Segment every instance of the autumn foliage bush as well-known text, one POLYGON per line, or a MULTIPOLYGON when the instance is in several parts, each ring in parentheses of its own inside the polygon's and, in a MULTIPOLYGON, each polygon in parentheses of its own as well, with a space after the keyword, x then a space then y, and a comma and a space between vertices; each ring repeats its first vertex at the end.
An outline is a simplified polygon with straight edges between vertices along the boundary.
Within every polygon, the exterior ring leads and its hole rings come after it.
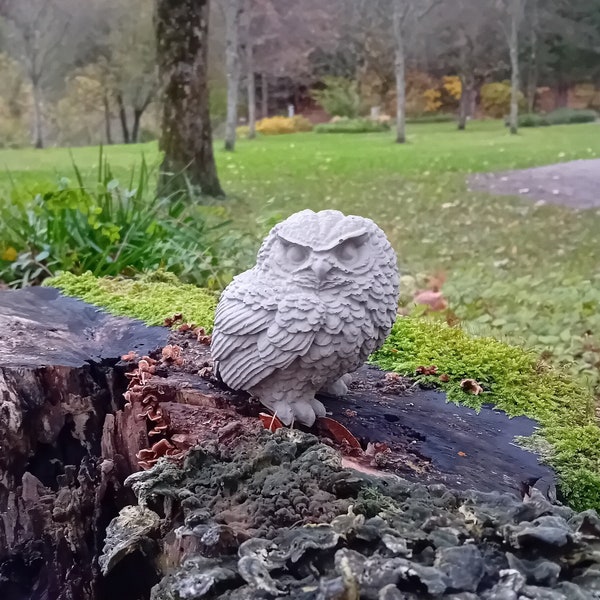
MULTIPOLYGON (((481 89, 481 105, 486 115, 493 118, 502 118, 510 111, 511 95, 511 86, 509 82, 505 81, 484 84, 481 89)), ((518 92, 518 100, 520 108, 524 108, 525 100, 523 93, 518 92)))
POLYGON ((263 119, 257 122, 256 129, 258 133, 265 135, 277 135, 311 131, 313 127, 310 121, 301 115, 297 115, 293 117, 276 116, 263 119))

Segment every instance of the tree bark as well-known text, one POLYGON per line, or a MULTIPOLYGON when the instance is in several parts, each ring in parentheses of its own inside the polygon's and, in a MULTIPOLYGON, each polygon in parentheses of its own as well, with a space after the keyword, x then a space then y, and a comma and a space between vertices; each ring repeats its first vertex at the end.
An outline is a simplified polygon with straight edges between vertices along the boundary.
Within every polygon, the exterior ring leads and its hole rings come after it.
POLYGON ((521 0, 511 0, 510 17, 510 31, 509 48, 511 67, 511 91, 510 122, 510 133, 514 135, 518 133, 518 105, 519 83, 520 78, 519 73, 518 39, 519 29, 520 15, 522 8, 521 0))
POLYGON ((44 147, 43 122, 42 96, 40 86, 38 81, 33 81, 32 89, 33 87, 34 113, 34 147, 40 149, 44 147))
POLYGON ((109 315, 71 298, 61 297, 56 289, 36 287, 17 291, 0 291, 0 470, 0 598, 15 600, 88 600, 142 598, 135 586, 149 583, 100 580, 97 559, 102 548, 105 528, 121 507, 131 502, 131 493, 122 488, 123 479, 138 468, 135 455, 141 443, 147 443, 146 424, 137 422, 134 414, 125 415, 123 393, 127 385, 124 365, 116 366, 121 355, 135 349, 143 354, 166 342, 169 333, 162 328, 149 328, 138 322, 109 315), (115 440, 113 444, 105 443, 105 433, 115 440), (28 341, 16 346, 15 339, 28 341))
POLYGON ((240 76, 240 48, 239 39, 241 16, 243 11, 241 0, 227 0, 226 9, 226 63, 227 85, 227 107, 225 141, 224 146, 227 151, 235 150, 236 132, 238 117, 239 88, 240 76))
POLYGON ((262 71, 261 76, 261 118, 266 119, 268 116, 269 91, 268 88, 268 77, 266 73, 262 71))
POLYGON ((200 188, 202 193, 211 196, 223 196, 224 194, 218 179, 213 150, 209 106, 209 92, 207 82, 207 65, 209 14, 209 0, 157 0, 155 20, 159 74, 164 92, 162 123, 162 132, 159 147, 165 153, 161 171, 161 182, 167 191, 176 192, 187 188, 188 182, 200 188))
POLYGON ((537 47, 538 43, 539 14, 538 5, 538 0, 531 0, 531 18, 532 20, 530 32, 530 49, 527 92, 527 105, 529 113, 533 113, 535 109, 535 102, 538 78, 539 72, 537 47))
POLYGON ((103 97, 104 111, 105 133, 106 139, 106 143, 110 146, 113 142, 112 138, 111 121, 111 116, 109 98, 106 92, 103 97))
POLYGON ((116 100, 118 105, 119 111, 119 117, 122 129, 123 143, 129 144, 131 140, 128 124, 126 108, 122 96, 119 92, 116 96, 116 100))
POLYGON ((248 39, 247 46, 247 82, 248 116, 248 124, 249 128, 248 139, 254 139, 256 136, 256 85, 254 69, 254 51, 252 41, 248 39))
POLYGON ((404 22, 407 8, 403 0, 394 0, 393 17, 395 44, 395 68, 396 90, 397 97, 396 104, 397 115, 396 116, 396 128, 397 130, 396 143, 406 143, 406 93, 405 70, 404 22))
POLYGON ((459 108, 458 129, 462 131, 466 129, 467 120, 470 115, 472 94, 472 85, 469 77, 465 76, 461 76, 461 80, 462 88, 459 108))
POLYGON ((134 119, 132 131, 131 136, 131 143, 136 143, 138 142, 140 126, 141 118, 143 114, 144 110, 136 108, 134 111, 134 119))
POLYGON ((460 100, 458 107, 458 127, 459 131, 464 131, 467 127, 467 122, 470 116, 472 116, 473 110, 473 104, 475 89, 475 82, 473 77, 468 75, 462 74, 460 77, 460 81, 462 89, 461 91, 460 100))

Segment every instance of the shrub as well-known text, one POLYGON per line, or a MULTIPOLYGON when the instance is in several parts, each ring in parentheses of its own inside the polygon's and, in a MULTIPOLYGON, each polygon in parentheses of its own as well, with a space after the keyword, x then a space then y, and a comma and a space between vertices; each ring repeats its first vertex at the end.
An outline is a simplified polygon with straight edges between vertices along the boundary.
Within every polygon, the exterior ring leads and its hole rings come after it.
POLYGON ((534 127, 565 124, 573 124, 594 122, 598 116, 595 111, 586 109, 580 109, 560 108, 546 115, 536 114, 528 114, 520 115, 519 120, 519 126, 524 127, 534 127))
POLYGON ((307 118, 302 115, 295 115, 292 119, 294 126, 295 132, 308 132, 313 130, 313 125, 307 118))
POLYGON ((228 219, 224 208, 203 206, 187 196, 165 197, 155 194, 151 188, 152 177, 144 162, 135 180, 133 174, 128 188, 121 187, 101 155, 97 181, 94 185, 86 186, 79 171, 75 167, 76 183, 63 178, 56 186, 39 187, 31 191, 15 189, 7 202, 0 199, 0 208, 3 217, 0 223, 0 280, 14 287, 40 283, 46 278, 63 271, 79 274, 89 271, 96 275, 126 275, 163 268, 180 276, 183 280, 213 288, 224 287, 240 267, 249 261, 257 242, 227 229, 228 219))
POLYGON ((312 131, 312 124, 304 117, 300 115, 292 117, 275 116, 263 119, 257 122, 256 128, 257 132, 266 135, 273 135, 290 134, 305 131, 312 131))
POLYGON ((247 138, 250 130, 248 125, 241 125, 236 128, 236 137, 239 138, 247 138))
POLYGON ((441 123, 452 122, 456 120, 455 115, 447 113, 438 113, 436 114, 424 115, 416 117, 412 117, 407 119, 407 123, 411 124, 430 123, 441 123))
POLYGON ((554 125, 563 124, 572 124, 594 122, 598 116, 594 110, 582 109, 560 108, 548 114, 546 118, 548 119, 549 123, 554 125))
POLYGON ((318 90, 316 89, 311 92, 313 99, 321 105, 325 111, 331 115, 343 117, 354 118, 360 114, 361 108, 361 100, 358 89, 358 85, 356 81, 351 80, 340 77, 329 76, 322 78, 326 88, 318 90))
POLYGON ((342 119, 334 122, 326 123, 317 125, 313 130, 317 133, 367 133, 387 131, 391 128, 388 122, 380 122, 367 119, 342 119))
POLYGON ((527 113, 525 114, 519 115, 518 123, 519 127, 532 127, 549 126, 550 124, 546 116, 534 113, 527 113))
MULTIPOLYGON (((501 118, 510 111, 511 93, 511 87, 509 82, 496 82, 483 85, 481 89, 481 103, 486 115, 493 118, 501 118)), ((520 107, 524 107, 525 99, 523 94, 519 91, 518 100, 520 107)))

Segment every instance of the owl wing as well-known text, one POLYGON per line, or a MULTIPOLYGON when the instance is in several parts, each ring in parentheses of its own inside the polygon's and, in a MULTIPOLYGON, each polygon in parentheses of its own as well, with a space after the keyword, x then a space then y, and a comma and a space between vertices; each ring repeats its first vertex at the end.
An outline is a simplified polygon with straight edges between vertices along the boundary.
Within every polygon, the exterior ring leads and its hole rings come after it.
POLYGON ((249 389, 261 382, 277 369, 283 369, 291 365, 295 359, 307 353, 313 343, 321 318, 319 308, 292 296, 279 299, 272 289, 235 281, 223 294, 216 311, 214 329, 211 346, 213 358, 218 362, 218 372, 223 381, 232 389, 249 389))

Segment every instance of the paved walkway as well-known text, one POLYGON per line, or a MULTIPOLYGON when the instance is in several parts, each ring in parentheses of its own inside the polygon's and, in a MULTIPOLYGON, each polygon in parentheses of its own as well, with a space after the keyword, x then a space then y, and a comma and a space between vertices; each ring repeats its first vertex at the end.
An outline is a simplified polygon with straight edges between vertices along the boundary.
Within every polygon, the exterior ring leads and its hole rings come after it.
POLYGON ((485 173, 475 174, 469 177, 468 182, 470 189, 490 192, 497 195, 520 195, 531 199, 531 200, 563 205, 578 209, 600 208, 600 159, 588 159, 569 162, 522 170, 499 173, 485 173))

